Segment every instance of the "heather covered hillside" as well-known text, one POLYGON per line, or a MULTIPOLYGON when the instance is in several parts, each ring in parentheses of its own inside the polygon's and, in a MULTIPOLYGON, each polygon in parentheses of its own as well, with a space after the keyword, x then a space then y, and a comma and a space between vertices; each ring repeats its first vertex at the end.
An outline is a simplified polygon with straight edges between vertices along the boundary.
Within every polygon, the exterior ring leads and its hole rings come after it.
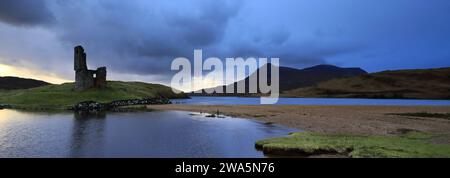
POLYGON ((435 69, 425 69, 405 70, 387 71, 369 74, 353 77, 343 78, 322 82, 315 86, 308 87, 304 87, 284 92, 283 96, 300 97, 325 97, 348 98, 406 98, 429 99, 450 99, 450 68, 439 68, 435 69))

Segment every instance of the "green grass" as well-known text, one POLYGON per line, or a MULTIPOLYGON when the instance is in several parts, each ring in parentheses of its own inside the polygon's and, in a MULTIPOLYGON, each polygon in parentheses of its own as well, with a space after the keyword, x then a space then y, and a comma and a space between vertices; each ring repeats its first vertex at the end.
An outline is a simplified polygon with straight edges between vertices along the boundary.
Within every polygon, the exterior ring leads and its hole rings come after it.
POLYGON ((439 136, 424 133, 414 132, 410 132, 400 136, 368 136, 346 135, 332 135, 307 132, 303 132, 301 133, 293 133, 289 136, 285 137, 273 138, 262 140, 256 142, 256 147, 264 151, 265 154, 278 156, 289 155, 296 155, 309 156, 321 154, 336 154, 356 158, 428 158, 441 157, 450 158, 450 145, 442 144, 432 144, 429 140, 439 136))
POLYGON ((434 118, 438 118, 450 120, 450 113, 434 113, 422 112, 418 112, 416 113, 400 113, 390 114, 393 115, 406 116, 417 117, 421 117, 434 118))
POLYGON ((181 98, 187 96, 184 94, 175 94, 171 88, 163 85, 138 82, 130 82, 108 81, 107 88, 102 90, 96 89, 92 89, 81 92, 73 91, 74 85, 73 83, 67 83, 59 85, 52 85, 29 89, 22 90, 0 91, 0 104, 6 104, 11 105, 17 108, 26 109, 36 109, 40 110, 53 109, 64 109, 79 102, 90 100, 100 102, 109 102, 114 100, 131 99, 148 98, 162 96, 169 98, 181 98))

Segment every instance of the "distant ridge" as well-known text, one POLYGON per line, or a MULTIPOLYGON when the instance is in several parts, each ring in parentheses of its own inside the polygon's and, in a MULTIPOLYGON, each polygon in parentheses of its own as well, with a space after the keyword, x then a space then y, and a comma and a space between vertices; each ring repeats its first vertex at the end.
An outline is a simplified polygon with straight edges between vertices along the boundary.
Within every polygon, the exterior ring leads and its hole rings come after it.
POLYGON ((284 91, 296 88, 302 87, 313 86, 321 82, 330 80, 338 78, 350 77, 362 75, 367 73, 366 71, 360 68, 343 68, 331 65, 317 65, 312 67, 301 69, 297 69, 284 67, 280 67, 280 91, 284 91))
POLYGON ((300 87, 296 89, 284 92, 283 97, 309 97, 332 98, 375 98, 420 99, 450 99, 450 67, 447 68, 425 69, 399 70, 378 72, 364 75, 346 78, 340 78, 322 82, 314 86, 306 87, 300 87))
POLYGON ((50 83, 44 81, 32 79, 23 78, 7 76, 5 77, 0 77, 0 89, 3 90, 9 90, 22 89, 26 89, 50 85, 50 83))
MULTIPOLYGON (((343 68, 331 65, 318 65, 303 69, 297 69, 283 66, 279 67, 280 81, 280 92, 286 91, 298 88, 305 87, 313 86, 321 82, 330 80, 338 78, 350 77, 362 75, 367 74, 367 72, 360 68, 343 68)), ((247 94, 249 90, 248 84, 250 76, 242 80, 235 83, 245 82, 246 86, 245 90, 247 94)), ((211 94, 214 95, 243 95, 241 94, 237 94, 236 85, 234 91, 234 92, 230 94, 211 94)), ((250 75, 257 75, 258 80, 259 79, 258 70, 250 75)), ((204 92, 201 94, 190 94, 193 95, 209 95, 204 92)), ((223 88, 224 91, 226 91, 226 86, 218 86, 223 88)), ((269 76, 271 72, 269 67, 268 74, 269 76)), ((262 67, 267 67, 266 65, 262 67)))

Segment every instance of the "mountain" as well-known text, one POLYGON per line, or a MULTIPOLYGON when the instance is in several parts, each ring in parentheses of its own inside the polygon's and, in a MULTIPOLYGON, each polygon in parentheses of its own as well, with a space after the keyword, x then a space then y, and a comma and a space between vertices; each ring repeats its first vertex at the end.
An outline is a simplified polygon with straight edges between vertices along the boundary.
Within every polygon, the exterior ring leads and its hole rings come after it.
MULTIPOLYGON (((303 69, 298 69, 286 67, 279 67, 279 74, 280 78, 279 80, 280 88, 280 92, 286 91, 302 87, 314 86, 320 82, 338 78, 349 77, 367 74, 367 72, 359 68, 343 68, 331 65, 319 65, 303 69)), ((245 90, 247 94, 249 89, 248 86, 250 76, 243 80, 236 82, 234 84, 245 82, 245 90)), ((212 94, 215 95, 236 95, 236 84, 233 94, 212 94)), ((259 79, 258 70, 250 75, 257 75, 258 81, 259 79)), ((268 74, 270 77, 271 72, 269 67, 268 74)), ((223 88, 225 92, 226 86, 218 86, 223 88)), ((207 95, 205 94, 192 94, 195 95, 207 95)), ((267 67, 266 65, 262 67, 267 67)), ((269 82, 270 85, 270 79, 269 82)))
POLYGON ((24 89, 33 88, 43 86, 50 85, 50 83, 38 80, 21 78, 15 77, 0 77, 0 90, 7 90, 24 89))
POLYGON ((290 68, 286 67, 280 67, 280 91, 285 91, 301 87, 313 86, 321 82, 333 79, 340 78, 356 76, 366 74, 368 73, 360 68, 343 68, 331 65, 319 65, 299 70, 299 69, 290 68))
POLYGON ((386 71, 347 78, 336 79, 322 82, 315 86, 305 87, 283 92, 283 96, 290 97, 310 97, 357 98, 404 98, 427 99, 450 99, 450 68, 425 69, 386 71))

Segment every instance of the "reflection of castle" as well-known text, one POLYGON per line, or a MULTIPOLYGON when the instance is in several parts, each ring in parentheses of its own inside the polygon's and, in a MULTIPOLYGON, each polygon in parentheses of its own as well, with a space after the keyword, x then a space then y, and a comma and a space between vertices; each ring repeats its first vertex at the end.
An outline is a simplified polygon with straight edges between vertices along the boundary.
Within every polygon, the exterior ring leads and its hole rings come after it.
POLYGON ((105 88, 106 86, 106 73, 107 75, 106 67, 101 67, 96 70, 90 70, 87 68, 86 59, 86 54, 82 46, 77 46, 74 50, 74 70, 76 71, 75 82, 75 90, 80 91, 82 91, 91 88, 105 88))
POLYGON ((73 126, 71 138, 71 143, 70 150, 71 148, 70 157, 90 157, 94 156, 97 157, 104 154, 104 145, 105 141, 104 134, 105 136, 106 116, 107 118, 106 112, 96 112, 92 113, 88 112, 74 112, 73 126))

